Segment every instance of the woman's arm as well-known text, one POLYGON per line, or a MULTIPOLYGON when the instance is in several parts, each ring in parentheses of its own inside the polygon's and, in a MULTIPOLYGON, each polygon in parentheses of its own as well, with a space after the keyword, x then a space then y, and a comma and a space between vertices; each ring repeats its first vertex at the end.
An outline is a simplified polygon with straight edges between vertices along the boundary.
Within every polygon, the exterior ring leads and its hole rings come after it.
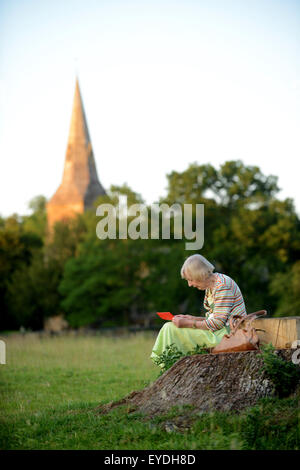
POLYGON ((203 320, 199 317, 195 317, 184 315, 175 315, 172 320, 173 323, 179 328, 191 328, 207 330, 209 329, 204 319, 203 320), (186 318, 188 317, 193 317, 191 318, 186 318))
POLYGON ((199 317, 190 315, 180 314, 175 316, 178 317, 182 317, 182 318, 194 320, 194 319, 199 320, 199 317))

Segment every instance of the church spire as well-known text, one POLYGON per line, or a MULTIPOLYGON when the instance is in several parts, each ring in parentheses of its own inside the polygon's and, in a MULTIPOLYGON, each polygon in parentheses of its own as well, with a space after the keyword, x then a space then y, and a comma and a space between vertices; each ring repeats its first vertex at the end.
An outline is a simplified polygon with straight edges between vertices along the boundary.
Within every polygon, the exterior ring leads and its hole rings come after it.
POLYGON ((73 106, 71 120, 68 143, 72 145, 83 143, 87 146, 90 142, 90 138, 87 125, 83 104, 81 96, 78 78, 76 76, 75 90, 73 102, 73 106))
POLYGON ((92 207, 94 200, 100 195, 105 194, 105 190, 100 183, 98 177, 90 138, 82 100, 79 85, 78 78, 76 78, 75 89, 71 119, 62 182, 58 189, 47 205, 47 211, 49 228, 51 228, 56 221, 69 218, 74 217, 76 213, 81 213, 85 210, 92 207))

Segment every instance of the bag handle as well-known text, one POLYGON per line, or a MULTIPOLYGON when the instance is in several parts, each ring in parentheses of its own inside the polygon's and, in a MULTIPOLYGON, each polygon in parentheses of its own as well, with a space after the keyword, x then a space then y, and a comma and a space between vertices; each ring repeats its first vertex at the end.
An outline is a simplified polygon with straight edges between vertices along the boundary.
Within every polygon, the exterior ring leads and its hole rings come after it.
POLYGON ((230 329, 235 332, 238 328, 242 322, 250 320, 250 324, 259 316, 263 316, 267 314, 267 311, 265 310, 259 310, 261 311, 254 312, 247 315, 243 317, 231 317, 229 321, 230 325, 230 329))

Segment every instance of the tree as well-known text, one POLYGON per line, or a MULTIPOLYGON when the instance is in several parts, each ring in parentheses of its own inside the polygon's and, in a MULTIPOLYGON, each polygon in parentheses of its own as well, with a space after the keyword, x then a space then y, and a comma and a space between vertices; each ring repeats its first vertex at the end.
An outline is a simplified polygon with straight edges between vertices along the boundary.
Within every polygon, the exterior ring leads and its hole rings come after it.
POLYGON ((0 302, 1 322, 0 327, 2 330, 7 329, 19 328, 19 324, 17 319, 12 311, 7 295, 7 291, 8 285, 11 280, 14 273, 23 266, 29 267, 34 251, 39 250, 42 246, 42 240, 35 234, 31 232, 25 232, 22 226, 22 220, 16 215, 6 218, 4 227, 0 228, 0 302))
POLYGON ((289 267, 286 272, 276 273, 270 283, 270 292, 276 297, 277 301, 277 305, 275 311, 275 316, 299 316, 300 308, 300 262, 298 259, 293 265, 289 267))
POLYGON ((32 213, 31 215, 22 217, 23 223, 23 227, 24 231, 34 233, 40 237, 44 241, 46 233, 47 220, 46 209, 46 203, 47 201, 45 197, 41 195, 35 197, 30 201, 28 205, 29 209, 31 209, 32 213))
POLYGON ((233 209, 238 205, 261 204, 273 198, 279 190, 277 184, 277 177, 271 175, 265 177, 257 166, 245 166, 241 160, 226 162, 217 170, 210 164, 199 165, 195 163, 191 164, 184 172, 180 173, 174 171, 167 175, 168 181, 168 191, 167 200, 182 203, 199 203, 202 201, 208 203, 213 201, 220 206, 233 209))
POLYGON ((79 245, 85 238, 88 232, 86 221, 84 214, 79 214, 75 217, 67 220, 55 222, 52 235, 47 241, 45 247, 45 255, 46 259, 55 260, 60 265, 62 270, 67 260, 77 256, 79 245))
POLYGON ((42 250, 37 250, 33 255, 29 265, 23 264, 17 269, 13 273, 10 280, 7 284, 7 292, 6 296, 10 311, 17 325, 36 330, 39 330, 43 328, 44 321, 47 317, 58 314, 60 307, 60 296, 58 290, 58 286, 61 276, 61 271, 60 267, 55 260, 51 260, 45 261, 44 255, 42 250))

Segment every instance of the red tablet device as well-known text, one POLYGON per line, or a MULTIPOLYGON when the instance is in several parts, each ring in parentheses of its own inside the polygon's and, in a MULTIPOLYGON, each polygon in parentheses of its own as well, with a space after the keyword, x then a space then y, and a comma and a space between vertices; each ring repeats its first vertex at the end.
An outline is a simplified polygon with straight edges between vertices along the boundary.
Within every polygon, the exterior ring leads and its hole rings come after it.
POLYGON ((167 320, 172 320, 172 319, 174 315, 169 312, 157 312, 157 316, 158 314, 162 319, 167 320))

